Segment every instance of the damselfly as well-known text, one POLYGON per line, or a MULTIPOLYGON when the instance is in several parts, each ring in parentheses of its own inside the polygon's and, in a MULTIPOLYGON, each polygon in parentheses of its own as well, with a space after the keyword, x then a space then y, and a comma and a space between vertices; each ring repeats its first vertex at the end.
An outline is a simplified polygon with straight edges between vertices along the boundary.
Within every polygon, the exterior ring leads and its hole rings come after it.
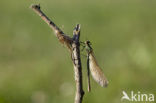
POLYGON ((85 43, 85 48, 87 52, 87 66, 88 74, 87 72, 88 76, 88 91, 90 91, 90 77, 89 79, 90 75, 90 71, 93 78, 97 83, 103 87, 107 87, 108 83, 108 81, 104 74, 102 70, 99 66, 94 55, 93 49, 92 49, 90 41, 85 41, 84 45, 85 43))

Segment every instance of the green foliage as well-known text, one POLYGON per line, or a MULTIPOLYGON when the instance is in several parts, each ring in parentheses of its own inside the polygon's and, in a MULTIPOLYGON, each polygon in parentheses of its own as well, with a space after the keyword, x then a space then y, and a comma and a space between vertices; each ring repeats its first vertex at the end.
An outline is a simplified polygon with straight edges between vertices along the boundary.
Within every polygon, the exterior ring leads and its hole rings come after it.
POLYGON ((154 93, 156 89, 156 46, 156 34, 156 12, 155 14, 156 4, 155 0, 112 0, 69 0, 26 0, 1 0, 0 3, 0 77, 0 103, 73 103, 75 94, 75 85, 72 61, 68 52, 58 41, 51 30, 29 7, 33 3, 41 3, 41 9, 66 33, 72 36, 73 29, 77 23, 81 24, 81 41, 89 40, 91 41, 97 60, 103 70, 109 81, 109 85, 108 88, 102 88, 91 79, 92 93, 87 93, 86 70, 86 58, 82 56, 84 84, 84 89, 86 93, 84 97, 84 103, 121 103, 122 90, 128 91, 140 91, 146 93, 154 93))

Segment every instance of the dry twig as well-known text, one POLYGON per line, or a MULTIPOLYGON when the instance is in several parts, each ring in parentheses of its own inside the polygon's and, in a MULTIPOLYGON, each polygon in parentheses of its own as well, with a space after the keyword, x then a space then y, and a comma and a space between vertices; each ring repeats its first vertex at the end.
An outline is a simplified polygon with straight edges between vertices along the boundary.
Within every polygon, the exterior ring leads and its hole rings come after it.
POLYGON ((66 46, 69 50, 72 56, 72 59, 74 67, 75 74, 76 88, 75 103, 82 103, 83 96, 84 94, 82 82, 82 69, 81 65, 80 50, 79 38, 80 36, 80 27, 79 23, 78 26, 77 24, 73 32, 73 36, 72 38, 63 33, 64 32, 60 29, 42 12, 40 8, 40 5, 32 5, 31 7, 34 11, 35 12, 47 23, 54 32, 58 39, 62 44, 66 45, 66 46))

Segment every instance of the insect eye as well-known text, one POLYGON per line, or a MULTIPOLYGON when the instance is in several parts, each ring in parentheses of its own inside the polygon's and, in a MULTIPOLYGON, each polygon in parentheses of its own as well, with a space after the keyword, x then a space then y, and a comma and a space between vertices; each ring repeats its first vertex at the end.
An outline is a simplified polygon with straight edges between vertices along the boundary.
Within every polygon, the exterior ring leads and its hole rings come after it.
POLYGON ((89 45, 92 45, 90 41, 87 41, 88 46, 89 45))
POLYGON ((88 40, 84 43, 89 44, 90 44, 90 40, 89 42, 88 40))

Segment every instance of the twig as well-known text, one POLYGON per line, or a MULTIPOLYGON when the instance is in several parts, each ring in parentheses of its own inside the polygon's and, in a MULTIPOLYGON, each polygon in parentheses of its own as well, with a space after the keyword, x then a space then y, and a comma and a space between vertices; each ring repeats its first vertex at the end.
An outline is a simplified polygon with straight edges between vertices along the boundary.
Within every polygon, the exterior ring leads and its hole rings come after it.
POLYGON ((30 7, 45 21, 50 27, 54 32, 57 37, 61 43, 66 45, 69 50, 71 51, 71 48, 72 38, 68 37, 70 36, 65 35, 61 29, 60 30, 58 26, 57 28, 57 25, 46 16, 41 10, 41 9, 40 5, 31 5, 30 7))
POLYGON ((73 42, 72 46, 73 52, 72 57, 74 66, 75 74, 76 88, 76 90, 75 103, 81 103, 82 101, 82 99, 84 94, 82 80, 82 69, 81 65, 80 50, 80 46, 79 48, 80 44, 79 42, 80 32, 80 26, 79 24, 77 25, 76 26, 73 32, 73 42))
POLYGON ((70 51, 70 54, 71 52, 73 62, 75 74, 76 88, 75 103, 82 103, 83 96, 84 94, 82 80, 82 69, 81 65, 80 50, 80 46, 79 48, 80 44, 79 42, 80 32, 80 25, 77 25, 74 30, 73 34, 73 38, 70 37, 64 34, 62 30, 60 29, 42 12, 40 8, 40 5, 32 5, 31 8, 46 22, 54 32, 57 37, 62 44, 65 44, 70 51))

